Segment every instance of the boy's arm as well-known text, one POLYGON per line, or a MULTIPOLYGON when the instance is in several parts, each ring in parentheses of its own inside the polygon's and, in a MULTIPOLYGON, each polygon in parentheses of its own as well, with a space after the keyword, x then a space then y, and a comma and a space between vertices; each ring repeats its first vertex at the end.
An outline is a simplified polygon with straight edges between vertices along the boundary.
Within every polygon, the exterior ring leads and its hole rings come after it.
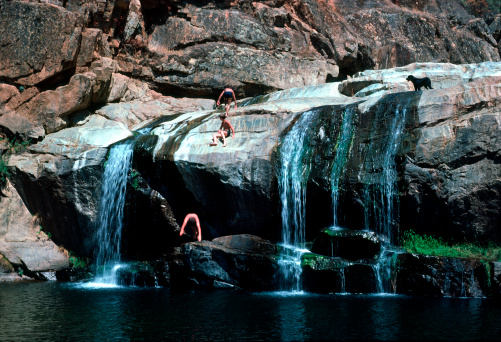
POLYGON ((219 107, 220 101, 220 100, 224 92, 224 89, 223 91, 219 96, 218 101, 217 99, 217 104, 219 107))
POLYGON ((231 123, 228 122, 229 125, 232 132, 232 136, 234 139, 235 133, 235 132, 234 128, 231 123))
POLYGON ((180 236, 182 236, 184 232, 185 227, 189 218, 189 215, 187 215, 184 220, 180 233, 180 236))

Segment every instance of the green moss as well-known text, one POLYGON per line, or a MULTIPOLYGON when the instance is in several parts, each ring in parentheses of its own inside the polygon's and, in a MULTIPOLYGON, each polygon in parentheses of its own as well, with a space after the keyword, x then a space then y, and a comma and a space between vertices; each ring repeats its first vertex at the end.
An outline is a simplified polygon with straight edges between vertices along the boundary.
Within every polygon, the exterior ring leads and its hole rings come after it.
POLYGON ((73 254, 73 252, 69 252, 69 259, 70 267, 77 268, 86 268, 90 263, 90 259, 88 258, 79 257, 73 254))
POLYGON ((404 232, 402 242, 403 247, 407 252, 426 255, 461 258, 466 258, 490 261, 501 261, 501 246, 490 243, 486 246, 467 242, 463 243, 451 244, 443 241, 441 237, 437 238, 427 235, 420 235, 411 230, 404 232))
POLYGON ((4 184, 9 176, 10 176, 10 173, 8 168, 6 162, 3 157, 0 157, 0 185, 4 184))
POLYGON ((140 173, 134 169, 131 169, 130 174, 129 172, 130 182, 132 186, 135 190, 139 187, 140 173))

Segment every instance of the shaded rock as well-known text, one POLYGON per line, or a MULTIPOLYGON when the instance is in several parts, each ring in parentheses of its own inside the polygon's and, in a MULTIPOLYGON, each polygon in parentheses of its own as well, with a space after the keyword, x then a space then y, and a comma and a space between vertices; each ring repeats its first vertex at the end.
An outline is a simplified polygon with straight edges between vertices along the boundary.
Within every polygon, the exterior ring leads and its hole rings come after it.
POLYGON ((153 266, 152 268, 148 263, 135 262, 133 263, 128 263, 119 267, 117 271, 117 285, 129 286, 152 287, 158 285, 156 279, 153 266))
POLYGON ((310 253, 304 253, 301 258, 303 287, 305 291, 316 293, 341 293, 346 291, 345 282, 345 271, 350 262, 337 258, 331 258, 310 253))
POLYGON ((184 245, 184 256, 187 269, 187 276, 191 278, 201 286, 208 287, 219 286, 225 283, 235 287, 257 291, 269 290, 273 289, 275 275, 278 269, 277 259, 278 253, 277 247, 269 242, 258 237, 249 235, 237 235, 235 236, 226 236, 215 239, 211 242, 207 241, 188 243, 184 245))
POLYGON ((376 277, 374 269, 372 265, 352 262, 338 258, 333 258, 311 253, 302 254, 301 264, 303 269, 303 286, 306 291, 318 293, 373 293, 377 292, 376 285, 376 277))
POLYGON ((5 197, 1 197, 0 216, 0 254, 9 261, 8 263, 2 262, 4 271, 11 271, 12 266, 8 266, 9 263, 15 265, 25 271, 34 272, 63 269, 68 267, 69 263, 68 258, 68 254, 57 246, 45 233, 39 225, 37 216, 33 216, 27 209, 17 192, 7 180, 7 188, 3 190, 5 197))
POLYGON ((122 232, 122 254, 132 260, 151 259, 163 254, 170 247, 178 246, 181 240, 179 236, 180 227, 176 221, 171 207, 166 199, 156 191, 150 188, 144 179, 133 169, 129 181, 130 186, 127 189, 127 195, 124 211, 124 226, 122 232))
POLYGON ((82 30, 78 22, 78 16, 61 7, 29 2, 8 1, 2 3, 2 9, 0 13, 0 54, 2 58, 0 66, 0 76, 14 81, 18 84, 29 85, 35 85, 65 70, 72 68, 75 64, 82 30))
POLYGON ((66 269, 58 270, 55 272, 55 276, 57 281, 68 282, 75 282, 88 280, 92 278, 93 277, 93 273, 91 272, 89 268, 64 268, 66 269))
POLYGON ((353 293, 377 293, 376 280, 376 275, 374 269, 371 265, 365 264, 354 264, 347 267, 345 271, 345 282, 346 292, 353 293))
POLYGON ((492 272, 492 285, 491 283, 492 289, 492 295, 497 298, 501 297, 501 262, 494 262, 491 264, 492 272))
POLYGON ((498 43, 501 37, 501 14, 498 14, 489 26, 490 31, 491 31, 494 38, 498 43))
POLYGON ((372 259, 379 255, 381 248, 381 243, 377 236, 374 232, 366 231, 356 231, 345 229, 327 228, 322 230, 314 240, 311 250, 314 253, 332 257, 339 257, 351 260, 372 259))
POLYGON ((100 181, 107 150, 106 148, 94 148, 72 158, 64 156, 54 156, 50 154, 33 154, 27 153, 10 157, 8 166, 11 171, 10 179, 15 186, 30 212, 37 213, 44 231, 52 233, 52 240, 59 245, 63 245, 69 250, 81 256, 91 256, 94 246, 94 229, 100 194, 100 181))
POLYGON ((396 292, 400 294, 415 295, 438 296, 463 297, 485 297, 487 294, 487 283, 489 276, 486 267, 481 261, 455 258, 438 257, 404 253, 397 256, 397 265, 396 292))

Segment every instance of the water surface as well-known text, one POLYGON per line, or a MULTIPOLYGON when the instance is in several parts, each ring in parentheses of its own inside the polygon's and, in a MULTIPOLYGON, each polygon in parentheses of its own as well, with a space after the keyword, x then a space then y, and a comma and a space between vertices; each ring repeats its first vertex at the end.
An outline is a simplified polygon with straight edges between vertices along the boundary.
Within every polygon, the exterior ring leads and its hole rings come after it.
POLYGON ((0 341, 184 341, 188 340, 207 341, 280 341, 361 340, 501 340, 501 307, 499 301, 482 299, 425 298, 398 296, 329 295, 265 293, 253 293, 228 290, 202 291, 175 291, 164 288, 95 288, 55 282, 42 282, 22 284, 0 284, 0 341))

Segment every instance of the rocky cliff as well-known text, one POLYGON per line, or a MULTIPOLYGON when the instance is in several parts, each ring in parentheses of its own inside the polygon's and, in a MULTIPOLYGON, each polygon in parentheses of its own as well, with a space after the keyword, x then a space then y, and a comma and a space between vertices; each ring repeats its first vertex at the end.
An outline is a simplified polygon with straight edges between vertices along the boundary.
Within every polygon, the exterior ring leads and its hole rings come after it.
POLYGON ((284 137, 307 112, 313 119, 306 127, 304 162, 307 166, 305 212, 307 240, 312 240, 320 229, 335 223, 354 229, 369 228, 398 244, 399 231, 407 229, 452 238, 500 242, 500 232, 499 105, 501 72, 498 18, 491 23, 469 16, 456 1, 261 1, 79 1, 0 1, 0 150, 3 155, 0 171, 10 180, 3 187, 0 244, 6 270, 43 271, 67 267, 68 250, 84 257, 93 255, 102 176, 110 145, 134 137, 134 156, 125 205, 124 254, 132 258, 155 257, 180 244, 179 225, 187 212, 199 212, 205 240, 233 234, 254 234, 277 243, 281 234, 279 181, 281 164, 280 148, 284 137), (220 122, 214 100, 225 85, 233 86, 240 101, 237 109, 231 109, 230 121, 237 131, 226 147, 208 145, 220 122), (409 74, 430 78, 434 89, 416 92, 405 79, 409 74), (29 250, 39 256, 31 259, 21 250, 29 250), (384 205, 375 198, 385 198, 384 205))

